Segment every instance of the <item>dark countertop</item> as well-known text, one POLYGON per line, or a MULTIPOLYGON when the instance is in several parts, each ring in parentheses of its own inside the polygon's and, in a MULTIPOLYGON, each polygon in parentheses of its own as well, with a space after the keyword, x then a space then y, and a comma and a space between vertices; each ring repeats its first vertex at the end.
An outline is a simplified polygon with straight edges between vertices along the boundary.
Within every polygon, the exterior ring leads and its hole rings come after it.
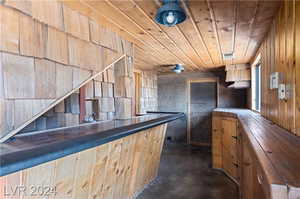
POLYGON ((153 113, 153 112, 146 115, 124 120, 116 120, 93 123, 76 127, 53 130, 47 132, 17 136, 15 138, 0 144, 0 176, 2 176, 41 164, 53 160, 75 153, 107 143, 138 132, 147 129, 175 120, 186 116, 182 113, 153 113))
POLYGON ((280 178, 279 180, 285 184, 290 188, 300 187, 300 137, 296 136, 290 132, 280 127, 271 121, 266 119, 258 113, 245 109, 233 109, 219 108, 214 110, 213 115, 222 116, 236 117, 249 139, 252 144, 255 151, 261 164, 270 172, 270 166, 269 168, 266 166, 267 162, 271 162, 272 167, 276 173, 280 178), (264 151, 261 154, 259 150, 264 151))

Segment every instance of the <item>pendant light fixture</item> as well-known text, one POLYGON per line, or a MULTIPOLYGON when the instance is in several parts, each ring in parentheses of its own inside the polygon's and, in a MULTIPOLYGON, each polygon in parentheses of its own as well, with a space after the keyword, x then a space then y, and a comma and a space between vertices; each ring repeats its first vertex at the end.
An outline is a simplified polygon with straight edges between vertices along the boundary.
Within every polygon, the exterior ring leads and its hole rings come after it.
POLYGON ((183 22, 186 18, 186 16, 185 11, 181 8, 179 4, 179 0, 163 0, 163 6, 159 8, 156 14, 155 19, 157 23, 165 25, 171 27, 183 22))
POLYGON ((184 68, 182 64, 176 64, 174 68, 173 67, 172 71, 178 74, 182 72, 183 70, 184 72, 184 68))

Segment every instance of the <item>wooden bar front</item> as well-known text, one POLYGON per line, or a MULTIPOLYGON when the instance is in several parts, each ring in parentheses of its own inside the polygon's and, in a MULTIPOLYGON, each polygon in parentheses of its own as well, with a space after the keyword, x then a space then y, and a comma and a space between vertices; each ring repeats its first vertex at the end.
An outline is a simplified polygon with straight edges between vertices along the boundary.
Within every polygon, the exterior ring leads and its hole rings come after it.
POLYGON ((52 161, 27 169, 5 176, 0 178, 0 199, 39 199, 43 198, 60 199, 122 199, 133 198, 142 191, 144 187, 156 178, 159 166, 162 148, 167 126, 167 123, 162 125, 145 130, 111 142, 52 161))

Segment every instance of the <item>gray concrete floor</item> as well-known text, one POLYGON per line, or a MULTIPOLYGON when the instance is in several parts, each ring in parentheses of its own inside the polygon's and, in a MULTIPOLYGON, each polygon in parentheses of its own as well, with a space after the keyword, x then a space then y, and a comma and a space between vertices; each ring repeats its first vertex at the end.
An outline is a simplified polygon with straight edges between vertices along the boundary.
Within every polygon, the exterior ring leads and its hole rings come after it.
POLYGON ((191 147, 181 144, 166 143, 164 147, 158 176, 156 180, 145 188, 145 189, 136 199, 238 199, 238 189, 235 183, 230 180, 227 176, 220 171, 211 168, 211 153, 209 147, 191 147))

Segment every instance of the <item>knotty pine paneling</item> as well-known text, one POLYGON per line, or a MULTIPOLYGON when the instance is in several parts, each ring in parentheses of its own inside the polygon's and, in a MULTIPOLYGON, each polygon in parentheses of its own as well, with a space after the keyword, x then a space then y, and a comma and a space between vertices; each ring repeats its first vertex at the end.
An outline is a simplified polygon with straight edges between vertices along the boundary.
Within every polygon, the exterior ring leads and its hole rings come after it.
POLYGON ((71 155, 24 170, 5 176, 0 178, 0 190, 4 190, 4 185, 6 188, 6 194, 11 194, 11 190, 21 185, 27 187, 26 195, 16 195, 13 197, 28 199, 47 197, 44 195, 32 196, 27 188, 45 186, 56 188, 56 195, 51 194, 46 198, 57 199, 95 199, 112 198, 117 199, 132 198, 138 193, 157 176, 161 153, 167 125, 167 123, 114 141, 106 144, 71 155))
POLYGON ((295 82, 296 86, 295 87, 296 98, 295 99, 296 104, 295 105, 295 121, 299 121, 297 122, 296 123, 296 133, 299 137, 300 133, 300 91, 300 68, 300 20, 297 19, 300 19, 300 2, 296 2, 296 13, 295 11, 297 22, 296 20, 295 27, 295 67, 295 77, 296 75, 295 82))
POLYGON ((300 102, 299 95, 300 95, 299 91, 300 82, 296 79, 300 78, 299 73, 296 73, 299 67, 299 62, 295 62, 299 53, 295 52, 295 48, 298 49, 296 43, 300 33, 299 28, 300 18, 295 16, 299 14, 300 10, 299 6, 299 2, 293 1, 284 1, 282 4, 277 16, 272 24, 269 32, 262 44, 259 51, 261 55, 262 67, 262 106, 261 111, 262 115, 284 128, 300 136, 300 126, 296 125, 298 116, 300 111, 298 107, 300 102), (286 84, 291 89, 291 96, 286 100, 278 100, 278 89, 271 90, 269 84, 270 74, 273 72, 280 72, 282 75, 280 82, 286 84))

